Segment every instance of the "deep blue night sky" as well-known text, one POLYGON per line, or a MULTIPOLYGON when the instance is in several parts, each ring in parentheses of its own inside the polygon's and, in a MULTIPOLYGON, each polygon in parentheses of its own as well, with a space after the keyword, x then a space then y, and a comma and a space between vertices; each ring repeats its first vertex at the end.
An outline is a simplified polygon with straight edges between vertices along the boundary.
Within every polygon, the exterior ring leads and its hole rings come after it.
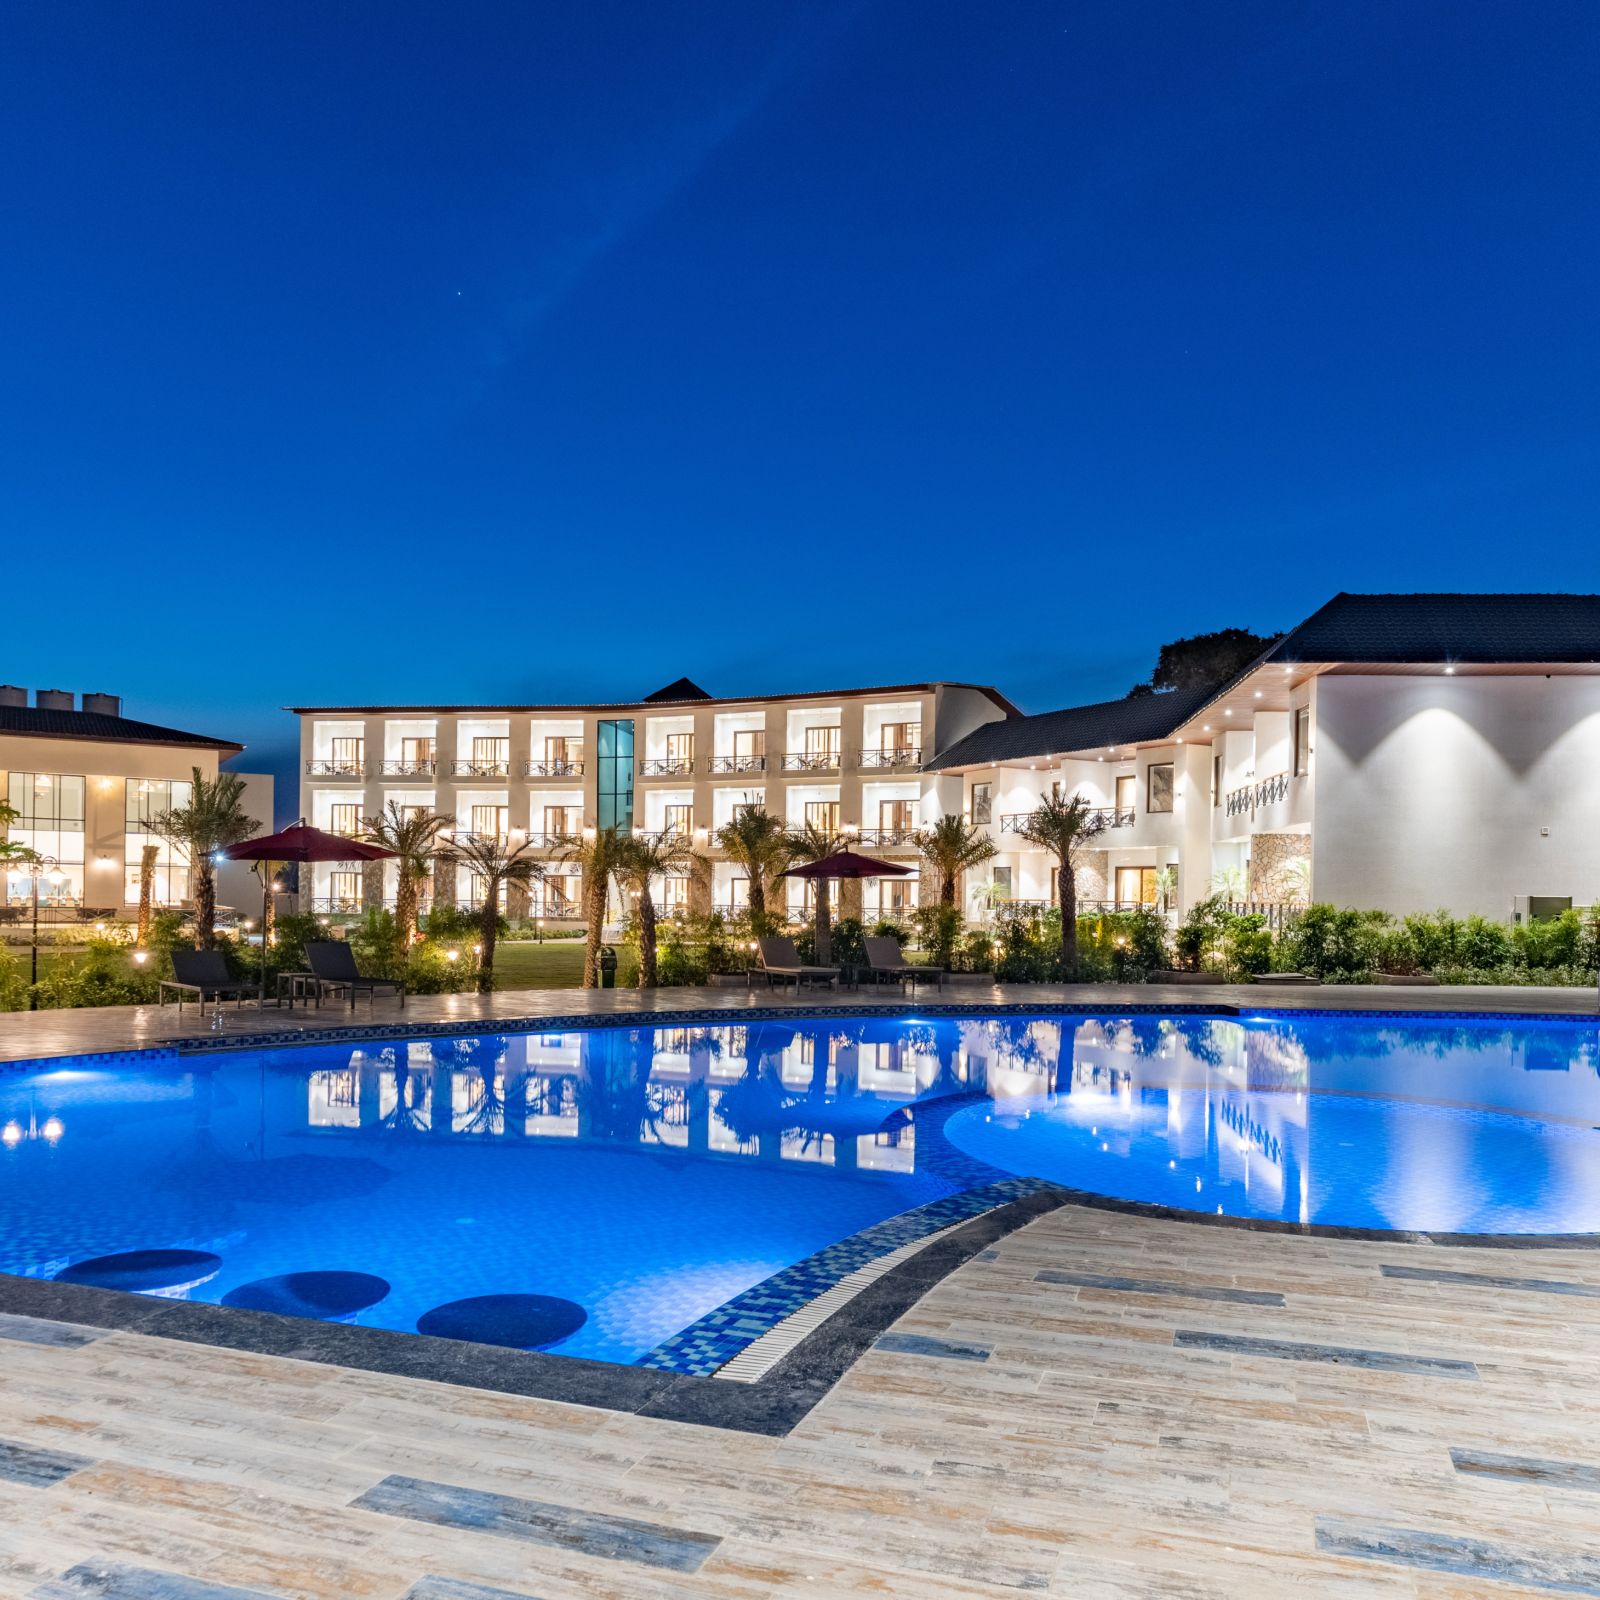
POLYGON ((250 766, 280 760, 290 702, 636 697, 683 673, 726 693, 942 676, 996 682, 1029 710, 1117 694, 1147 672, 1161 640, 1215 626, 1285 627, 1340 588, 1596 588, 1600 7, 1558 0, 1457 3, 765 3, 140 4, 14 0, 0 19, 0 577, 6 593, 0 680, 123 692, 131 713, 251 741, 250 766))

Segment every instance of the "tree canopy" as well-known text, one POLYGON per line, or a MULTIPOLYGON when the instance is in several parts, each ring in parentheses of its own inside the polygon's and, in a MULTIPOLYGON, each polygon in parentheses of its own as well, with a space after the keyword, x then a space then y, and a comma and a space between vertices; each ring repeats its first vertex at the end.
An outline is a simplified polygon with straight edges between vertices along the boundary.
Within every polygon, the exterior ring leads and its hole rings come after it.
POLYGON ((1281 635, 1262 636, 1240 627, 1220 630, 1179 639, 1162 645, 1151 677, 1129 690, 1129 698, 1167 691, 1219 687, 1246 667, 1272 645, 1281 635))

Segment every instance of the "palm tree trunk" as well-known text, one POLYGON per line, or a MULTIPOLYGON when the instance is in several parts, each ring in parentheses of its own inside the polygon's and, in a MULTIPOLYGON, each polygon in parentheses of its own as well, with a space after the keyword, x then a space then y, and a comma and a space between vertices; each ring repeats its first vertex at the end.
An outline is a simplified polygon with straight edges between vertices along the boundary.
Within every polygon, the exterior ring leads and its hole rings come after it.
POLYGON ((1063 977, 1071 978, 1076 975, 1078 960, 1077 942, 1075 872, 1070 860, 1062 857, 1058 872, 1058 888, 1062 926, 1061 964, 1063 977))
POLYGON ((638 983, 639 988, 654 988, 657 982, 657 919, 649 884, 647 879, 642 885, 638 904, 640 945, 640 963, 638 983))
POLYGON ((606 875, 591 870, 584 886, 587 928, 582 987, 590 990, 599 986, 600 955, 606 902, 607 884, 606 875))
POLYGON ((827 879, 819 878, 814 880, 815 892, 814 947, 813 959, 819 965, 828 965, 831 953, 831 926, 829 896, 829 883, 827 879))
POLYGON ((957 881, 959 874, 955 871, 945 868, 940 872, 940 904, 947 906, 955 906, 957 902, 957 881))
POLYGON ((402 857, 398 869, 396 908, 396 918, 401 935, 403 950, 409 950, 415 936, 418 917, 417 912, 417 887, 411 864, 402 857))
POLYGON ((761 864, 757 862, 747 862, 748 909, 752 919, 764 919, 766 915, 766 895, 761 864))
POLYGON ((153 913, 153 881, 160 848, 154 845, 147 845, 142 848, 139 878, 139 899, 136 943, 141 948, 147 945, 150 932, 153 913))
POLYGON ((214 867, 208 856, 201 855, 194 863, 193 897, 195 906, 195 949, 210 950, 215 947, 215 925, 216 903, 214 867))
POLYGON ((489 877, 486 884, 483 904, 480 914, 480 943, 477 993, 486 994, 493 992, 493 968, 498 930, 500 902, 500 880, 496 877, 489 877))

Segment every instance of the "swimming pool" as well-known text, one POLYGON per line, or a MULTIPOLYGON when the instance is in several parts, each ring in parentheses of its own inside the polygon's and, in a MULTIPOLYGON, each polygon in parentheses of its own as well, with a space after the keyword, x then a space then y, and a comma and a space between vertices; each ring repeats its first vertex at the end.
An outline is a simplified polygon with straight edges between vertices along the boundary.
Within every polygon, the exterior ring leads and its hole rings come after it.
POLYGON ((992 1165, 1101 1195, 1219 1215, 1317 1225, 1450 1234, 1600 1234, 1600 1024, 1591 1019, 1379 1016, 1324 1013, 1233 1018, 1073 1019, 1022 1035, 1022 1058, 996 1058, 986 1074, 991 1098, 949 1118, 944 1133, 959 1149, 992 1165))
POLYGON ((1264 1013, 1242 1018, 1208 1016, 758 1019, 740 1025, 594 1029, 218 1052, 98 1068, 87 1062, 0 1073, 0 1272, 607 1360, 705 1374, 861 1263, 1047 1184, 1213 1215, 1432 1233, 1600 1234, 1600 1024, 1587 1020, 1264 1013))
POLYGON ((547 1033, 223 1052, 98 1071, 75 1067, 0 1075, 0 1271, 429 1333, 634 1363, 739 1294, 877 1224, 973 1188, 973 1162, 920 1160, 907 1107, 959 1087, 957 1030, 867 1021, 547 1033))

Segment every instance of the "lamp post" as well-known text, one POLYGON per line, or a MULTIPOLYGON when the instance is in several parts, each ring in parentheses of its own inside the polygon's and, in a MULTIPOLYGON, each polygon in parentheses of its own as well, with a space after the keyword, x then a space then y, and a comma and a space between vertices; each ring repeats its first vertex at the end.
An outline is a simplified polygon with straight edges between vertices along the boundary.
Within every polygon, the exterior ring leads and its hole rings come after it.
POLYGON ((53 886, 64 880, 57 859, 47 855, 36 855, 20 864, 31 880, 31 956, 29 1010, 37 1010, 39 896, 40 877, 46 877, 53 886))

